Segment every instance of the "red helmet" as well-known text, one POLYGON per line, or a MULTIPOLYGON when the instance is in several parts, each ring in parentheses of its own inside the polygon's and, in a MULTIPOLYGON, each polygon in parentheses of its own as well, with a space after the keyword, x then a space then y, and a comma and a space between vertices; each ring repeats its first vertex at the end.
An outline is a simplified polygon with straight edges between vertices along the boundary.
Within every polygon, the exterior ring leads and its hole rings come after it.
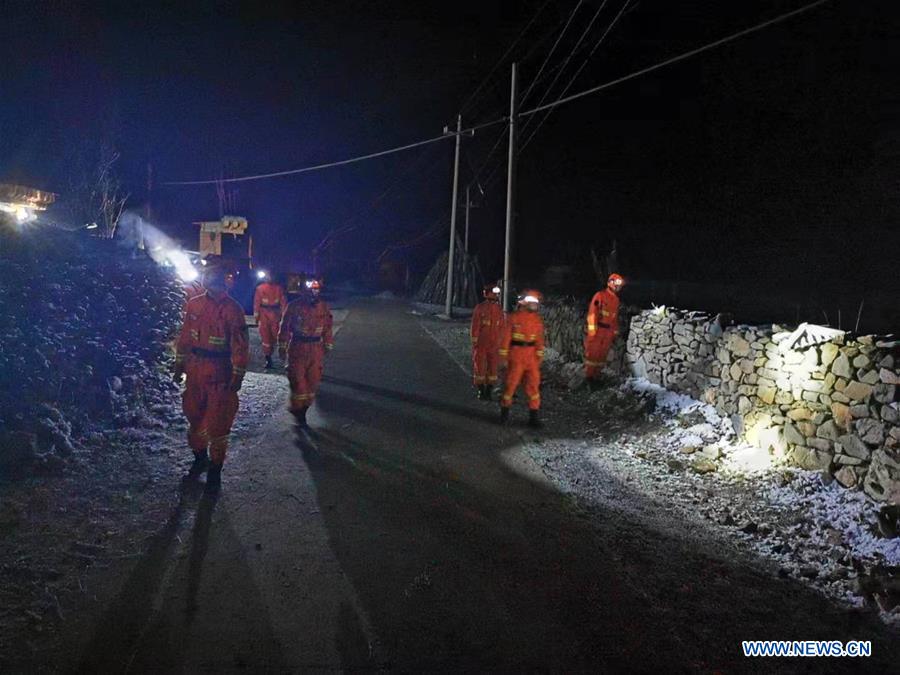
POLYGON ((612 273, 608 278, 607 287, 615 292, 619 292, 625 284, 624 278, 620 275, 616 273, 612 273))
POLYGON ((532 306, 536 309, 541 304, 543 300, 542 294, 538 290, 532 289, 525 289, 518 297, 517 301, 519 305, 532 306))
POLYGON ((322 287, 322 283, 320 279, 314 278, 310 278, 305 281, 305 288, 307 292, 314 296, 318 296, 320 292, 322 287))
POLYGON ((483 288, 483 296, 487 299, 491 300, 495 300, 499 299, 501 292, 501 284, 502 283, 498 282, 494 284, 485 284, 483 288))

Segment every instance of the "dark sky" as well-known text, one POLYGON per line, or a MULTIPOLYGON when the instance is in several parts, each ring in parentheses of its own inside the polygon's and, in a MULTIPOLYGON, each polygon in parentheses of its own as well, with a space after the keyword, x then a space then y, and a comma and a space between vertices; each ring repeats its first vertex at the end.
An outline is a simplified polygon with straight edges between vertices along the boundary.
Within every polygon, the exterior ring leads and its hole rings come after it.
MULTIPOLYGON (((896 287, 896 227, 900 118, 900 86, 896 78, 898 14, 892 3, 835 0, 814 11, 712 52, 555 110, 519 159, 517 257, 523 276, 537 277, 543 267, 618 240, 624 272, 647 278, 746 284, 758 289, 852 284, 873 292, 896 287)), ((112 3, 15 1, 4 3, 4 38, 0 45, 0 175, 62 192, 68 148, 82 139, 111 138, 122 154, 121 171, 137 207, 143 204, 145 166, 151 161, 158 181, 273 171, 343 158, 437 135, 545 0, 433 2, 112 3)), ((237 186, 236 211, 250 218, 259 256, 280 264, 302 261, 322 234, 353 219, 361 225, 338 251, 361 266, 390 243, 426 230, 448 210, 452 144, 443 143, 364 164, 237 186), (393 190, 372 209, 372 202, 390 186, 393 190)), ((576 92, 800 6, 786 0, 634 1, 572 87, 576 92)), ((218 217, 215 189, 157 187, 152 203, 165 229, 186 236, 193 220, 218 217)), ((522 89, 527 87, 577 0, 550 0, 513 55, 522 62, 522 89)), ((473 241, 489 274, 500 267, 505 177, 502 167, 488 188, 485 206, 473 211, 473 241)), ((465 112, 470 124, 505 114, 509 67, 505 63, 465 112)), ((601 1, 586 0, 527 104, 534 104, 601 1)), ((482 130, 465 145, 464 182, 503 129, 482 130)), ((429 264, 444 241, 442 235, 404 252, 421 266, 429 264)), ((591 48, 622 4, 611 0, 583 45, 591 48)), ((557 93, 587 55, 583 47, 559 80, 557 93)), ((486 173, 506 155, 503 143, 486 173)))

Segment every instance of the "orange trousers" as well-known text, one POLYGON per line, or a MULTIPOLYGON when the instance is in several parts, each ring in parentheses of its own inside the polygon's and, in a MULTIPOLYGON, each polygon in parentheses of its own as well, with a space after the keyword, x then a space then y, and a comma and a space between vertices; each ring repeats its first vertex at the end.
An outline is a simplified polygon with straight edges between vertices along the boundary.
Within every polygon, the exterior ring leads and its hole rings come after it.
POLYGON ((324 371, 324 345, 320 342, 316 343, 294 343, 290 345, 288 352, 288 377, 291 391, 290 410, 294 411, 312 406, 324 371))
POLYGON ((584 343, 584 365, 586 378, 591 379, 598 377, 605 366, 608 354, 616 337, 615 331, 599 329, 594 336, 585 336, 584 343))
POLYGON ((511 407, 514 394, 521 383, 528 399, 528 407, 531 411, 540 409, 540 388, 541 376, 540 367, 541 363, 534 347, 513 347, 510 350, 504 391, 501 400, 501 407, 511 407))
MULTIPOLYGON (((239 403, 237 393, 230 390, 230 379, 222 382, 220 378, 213 379, 203 378, 202 368, 187 371, 187 384, 183 396, 183 410, 189 422, 188 444, 197 454, 208 448, 211 461, 218 464, 224 463, 230 431, 238 409, 239 403)), ((228 362, 229 373, 232 365, 228 362)))
POLYGON ((498 371, 500 359, 496 345, 480 345, 473 347, 472 358, 473 356, 473 381, 476 387, 486 384, 492 385, 498 381, 498 371))
POLYGON ((259 325, 258 327, 262 345, 263 354, 267 357, 272 355, 276 345, 277 345, 281 319, 281 313, 278 311, 262 308, 261 307, 259 317, 259 325))

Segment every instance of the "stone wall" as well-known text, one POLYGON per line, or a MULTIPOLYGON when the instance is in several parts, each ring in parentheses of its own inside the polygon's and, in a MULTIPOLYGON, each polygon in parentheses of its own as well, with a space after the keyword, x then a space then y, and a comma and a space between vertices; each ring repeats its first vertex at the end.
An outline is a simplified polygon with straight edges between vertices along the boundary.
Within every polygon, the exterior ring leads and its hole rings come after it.
POLYGON ((800 467, 830 472, 845 488, 861 488, 876 501, 900 502, 900 414, 898 400, 900 341, 866 336, 835 335, 828 341, 803 347, 810 339, 780 327, 741 326, 725 327, 721 317, 666 309, 647 310, 632 318, 625 357, 634 375, 714 405, 719 413, 730 418, 739 437, 800 467))

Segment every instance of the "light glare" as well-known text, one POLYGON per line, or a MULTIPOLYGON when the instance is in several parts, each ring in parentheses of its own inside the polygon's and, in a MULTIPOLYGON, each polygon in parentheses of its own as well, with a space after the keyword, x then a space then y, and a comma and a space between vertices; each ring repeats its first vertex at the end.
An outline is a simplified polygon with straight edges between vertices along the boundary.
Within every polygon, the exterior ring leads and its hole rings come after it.
POLYGON ((166 254, 166 258, 175 268, 177 275, 185 282, 192 282, 198 278, 199 274, 191 263, 187 254, 183 251, 176 249, 171 249, 166 254))

